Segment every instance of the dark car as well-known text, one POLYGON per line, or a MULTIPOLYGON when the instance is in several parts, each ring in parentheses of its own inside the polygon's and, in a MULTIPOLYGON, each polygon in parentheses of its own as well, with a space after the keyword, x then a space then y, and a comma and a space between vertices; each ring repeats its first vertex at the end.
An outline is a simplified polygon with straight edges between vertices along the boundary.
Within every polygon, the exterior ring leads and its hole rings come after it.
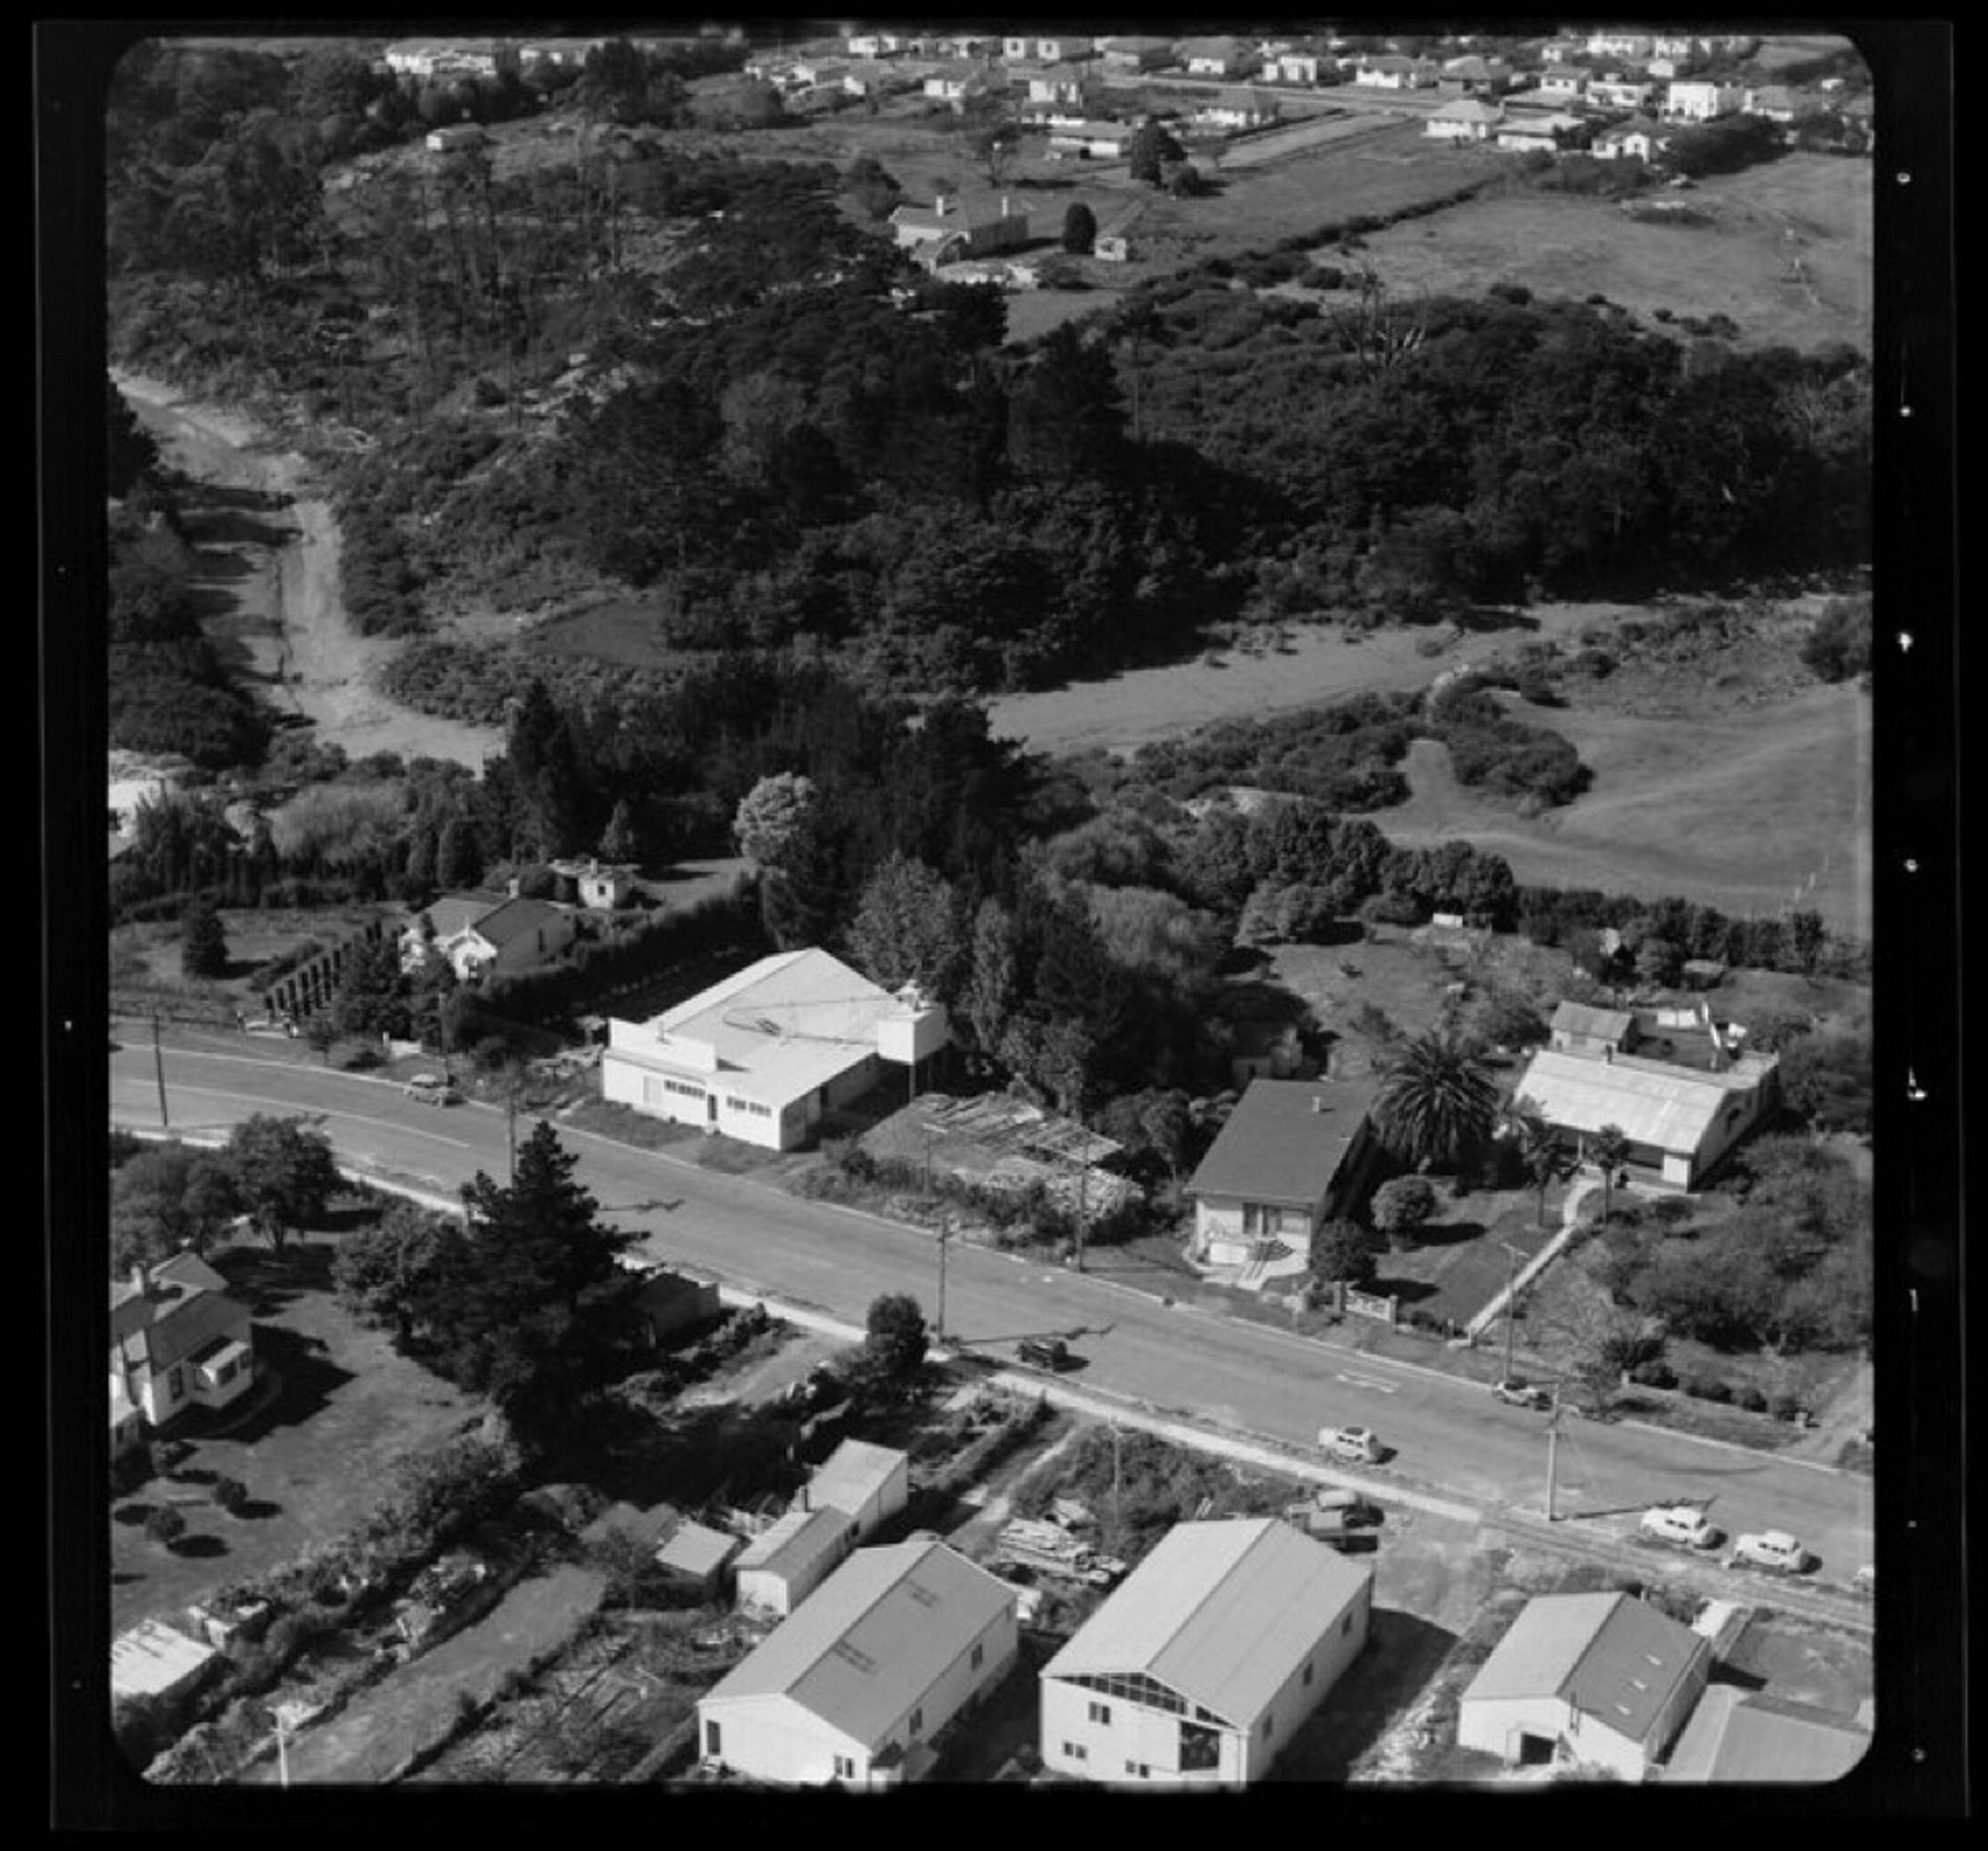
POLYGON ((1074 1359, 1066 1343, 1061 1339, 1026 1338, 1017 1344, 1017 1359, 1026 1364, 1055 1372, 1061 1372, 1073 1366, 1074 1359))

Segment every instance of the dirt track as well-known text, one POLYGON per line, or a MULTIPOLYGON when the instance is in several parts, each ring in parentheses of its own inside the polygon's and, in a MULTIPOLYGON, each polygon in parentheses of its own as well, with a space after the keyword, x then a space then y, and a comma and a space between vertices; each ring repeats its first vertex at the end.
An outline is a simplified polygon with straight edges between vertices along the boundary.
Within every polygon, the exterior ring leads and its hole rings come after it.
POLYGON ((258 568, 237 584, 254 672, 270 678, 272 704, 314 720, 319 740, 340 745, 354 760, 381 752, 452 759, 477 768, 503 745, 500 734, 422 715, 380 694, 374 680, 399 647, 394 641, 358 635, 347 620, 339 594, 339 537, 331 505, 313 481, 306 458, 274 448, 248 421, 229 412, 187 401, 163 382, 120 372, 112 376, 172 466, 219 487, 269 491, 294 498, 270 524, 286 528, 291 536, 277 548, 253 548, 258 568))

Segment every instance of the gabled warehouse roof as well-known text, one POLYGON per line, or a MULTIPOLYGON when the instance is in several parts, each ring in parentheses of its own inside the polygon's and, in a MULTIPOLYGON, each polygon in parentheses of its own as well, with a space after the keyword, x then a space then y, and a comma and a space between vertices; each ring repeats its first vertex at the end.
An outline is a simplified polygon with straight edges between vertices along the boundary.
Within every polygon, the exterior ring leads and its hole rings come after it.
POLYGON ((1373 1573, 1275 1518, 1194 1522, 1177 1524, 1045 1668, 1043 1676, 1147 1676, 1237 1728, 1251 1728, 1264 1705, 1371 1585, 1373 1573))

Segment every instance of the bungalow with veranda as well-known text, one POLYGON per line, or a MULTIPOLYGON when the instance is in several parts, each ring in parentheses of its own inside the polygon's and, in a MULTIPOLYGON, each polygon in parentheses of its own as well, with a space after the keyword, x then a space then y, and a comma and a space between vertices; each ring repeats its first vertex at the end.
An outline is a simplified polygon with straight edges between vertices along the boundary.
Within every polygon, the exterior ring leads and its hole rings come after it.
POLYGON ((1529 1601, 1463 1693, 1457 1712, 1457 1746, 1495 1756, 1508 1765, 1595 1768, 1636 1783, 1655 1775, 1709 1682, 1713 1659, 1711 1640, 1624 1592, 1540 1597, 1529 1601))
POLYGON ((1374 1574, 1276 1518, 1189 1522, 1176 1525, 1041 1671, 1040 1750, 1045 1767, 1059 1774, 1120 1786, 1243 1787, 1262 1776, 1367 1643, 1374 1574))
POLYGON ((414 971, 431 950, 445 958, 459 981, 472 982, 489 973, 513 975, 536 967, 565 949, 579 933, 578 918, 573 911, 546 901, 469 894, 444 896, 411 920, 400 935, 402 968, 414 971))
POLYGON ((935 1764, 947 1741, 1006 1675, 1018 1654, 1017 1591, 942 1542, 916 1540, 858 1551, 789 1617, 697 1704, 697 1734, 702 1765, 779 1786, 839 1784, 860 1789, 885 1788, 920 1778, 935 1764))
POLYGON ((914 1071, 949 1044, 946 1010, 911 986, 892 994, 825 951, 810 948, 769 955, 645 1023, 611 1019, 600 1065, 603 1100, 776 1150, 799 1149, 815 1134, 824 1116, 874 1087, 893 1066, 914 1071))
POLYGON ((1426 117, 1423 133, 1428 138, 1444 140, 1454 143, 1487 141, 1503 120, 1505 111, 1498 105, 1465 95, 1441 105, 1426 117))
POLYGON ((1254 1079, 1249 1084, 1185 1188, 1196 1207, 1189 1257, 1211 1265, 1245 1265, 1266 1243, 1276 1242, 1302 1253, 1322 1222, 1353 1212, 1375 1173, 1381 1147, 1369 1121, 1376 1087, 1367 1081, 1254 1079))
POLYGON ((1694 1190, 1747 1133, 1771 1114, 1779 1099, 1776 1056, 1742 1053, 1721 1070, 1706 1071, 1614 1052, 1605 1046, 1593 1053, 1547 1047, 1534 1054, 1514 1090, 1514 1100, 1528 1102, 1577 1155, 1584 1157, 1589 1141, 1606 1126, 1620 1129, 1629 1141, 1627 1165, 1638 1180, 1665 1188, 1694 1190))
POLYGON ((135 1265, 128 1279, 111 1285, 109 1374, 112 1443, 134 1444, 146 1427, 161 1428, 191 1407, 224 1408, 248 1392, 256 1378, 250 1311, 228 1293, 226 1280, 207 1262, 188 1250, 148 1268, 135 1265))

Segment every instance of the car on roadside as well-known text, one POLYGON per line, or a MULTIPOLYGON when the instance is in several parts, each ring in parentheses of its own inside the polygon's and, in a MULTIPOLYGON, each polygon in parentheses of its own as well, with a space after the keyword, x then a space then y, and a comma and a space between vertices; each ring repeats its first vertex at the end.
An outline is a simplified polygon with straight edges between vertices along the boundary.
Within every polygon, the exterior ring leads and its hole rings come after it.
POLYGON ((1806 1548, 1798 1539, 1786 1532, 1768 1531, 1742 1534, 1736 1539, 1732 1554, 1732 1562, 1787 1574, 1801 1573, 1810 1566, 1811 1558, 1806 1548))
POLYGON ((1373 1430, 1362 1425, 1321 1429, 1317 1437, 1320 1447, 1332 1456, 1352 1462, 1373 1464, 1382 1462, 1387 1457, 1387 1449, 1373 1430))
POLYGON ((1861 1566, 1855 1571, 1852 1584, 1853 1592, 1863 1597, 1875 1597, 1876 1573, 1874 1565, 1866 1564, 1861 1566))
POLYGON ((1055 1373, 1060 1373, 1074 1366, 1075 1359, 1064 1339, 1026 1338, 1017 1343, 1016 1352, 1018 1360, 1025 1364, 1055 1373))
POLYGON ((1644 1512, 1637 1527, 1642 1534, 1655 1540, 1703 1550, 1716 1547, 1724 1534, 1707 1520, 1702 1510, 1690 1505, 1656 1506, 1644 1512))
POLYGON ((1529 1410, 1548 1411, 1554 1406, 1555 1397, 1552 1391, 1543 1385, 1528 1383, 1519 1379, 1508 1379, 1493 1385, 1492 1392, 1494 1399, 1504 1404, 1529 1410))
POLYGON ((460 1095, 451 1081, 440 1075, 422 1073, 412 1076, 405 1084, 402 1090, 407 1096, 426 1102, 445 1105, 457 1102, 460 1095))

